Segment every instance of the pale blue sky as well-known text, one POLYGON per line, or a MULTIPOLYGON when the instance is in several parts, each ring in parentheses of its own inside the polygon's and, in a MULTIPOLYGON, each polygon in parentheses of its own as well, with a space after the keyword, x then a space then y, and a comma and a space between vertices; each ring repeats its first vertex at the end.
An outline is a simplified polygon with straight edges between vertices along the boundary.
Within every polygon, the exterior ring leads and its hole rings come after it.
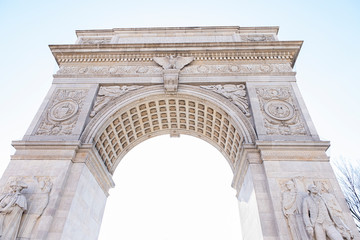
MULTIPOLYGON (((58 68, 47 45, 72 43, 76 40, 75 29, 88 29, 171 26, 219 26, 224 25, 247 26, 280 26, 279 36, 280 40, 305 40, 295 67, 299 86, 316 128, 322 139, 331 141, 332 145, 328 153, 334 158, 344 157, 359 162, 360 134, 360 82, 358 70, 360 66, 360 46, 358 42, 360 38, 360 1, 349 1, 234 1, 92 1, 14 1, 0 0, 0 29, 1 33, 0 44, 0 84, 2 91, 0 98, 0 108, 3 112, 1 120, 0 133, 2 137, 0 141, 1 173, 7 164, 13 151, 10 145, 11 140, 21 139, 40 105, 52 82, 52 75, 58 68)), ((180 140, 166 141, 173 143, 180 140)))

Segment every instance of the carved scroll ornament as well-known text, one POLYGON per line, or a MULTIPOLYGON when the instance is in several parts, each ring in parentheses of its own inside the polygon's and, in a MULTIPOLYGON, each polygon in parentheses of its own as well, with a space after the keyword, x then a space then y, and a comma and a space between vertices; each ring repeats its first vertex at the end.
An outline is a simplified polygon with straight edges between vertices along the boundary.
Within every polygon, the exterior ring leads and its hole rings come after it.
POLYGON ((327 238, 338 240, 349 240, 353 239, 353 235, 344 220, 341 208, 334 195, 330 191, 329 184, 325 181, 315 181, 301 177, 296 177, 296 178, 285 180, 283 184, 282 203, 284 216, 286 217, 289 230, 293 240, 326 240, 327 238))
POLYGON ((245 84, 234 85, 232 84, 226 84, 224 85, 219 85, 201 86, 201 88, 207 89, 217 93, 223 96, 228 99, 233 103, 248 117, 250 117, 249 105, 248 102, 245 88, 245 84))
POLYGON ((270 88, 257 88, 256 90, 260 104, 260 108, 263 114, 264 124, 267 130, 267 134, 272 135, 306 135, 307 133, 305 126, 300 114, 295 105, 290 88, 286 87, 272 87, 270 88))

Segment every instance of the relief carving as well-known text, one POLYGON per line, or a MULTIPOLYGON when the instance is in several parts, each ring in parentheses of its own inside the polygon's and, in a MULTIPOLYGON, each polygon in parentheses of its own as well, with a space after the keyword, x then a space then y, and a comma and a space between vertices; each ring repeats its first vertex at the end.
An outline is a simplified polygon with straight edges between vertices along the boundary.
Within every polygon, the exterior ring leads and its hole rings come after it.
POLYGON ((194 65, 185 67, 182 72, 184 74, 203 74, 230 73, 267 73, 290 72, 292 72, 292 67, 288 64, 229 64, 223 65, 194 65))
POLYGON ((177 92, 179 76, 180 70, 190 63, 194 60, 194 57, 184 57, 178 56, 176 57, 172 55, 164 57, 154 57, 153 60, 158 64, 163 67, 163 78, 165 91, 168 93, 173 93, 177 92))
POLYGON ((10 184, 11 191, 7 193, 3 193, 0 197, 0 239, 16 240, 20 226, 21 219, 23 215, 24 211, 28 210, 27 205, 27 201, 25 197, 21 192, 24 188, 25 190, 28 186, 24 182, 20 181, 12 181, 10 184))
POLYGON ((234 104, 248 117, 252 116, 251 115, 249 110, 249 106, 248 102, 245 88, 245 84, 234 85, 232 84, 227 84, 223 85, 219 85, 201 86, 200 87, 217 93, 223 96, 228 99, 234 104))
POLYGON ((18 177, 10 178, 4 192, 9 192, 0 196, 0 223, 1 239, 7 239, 11 240, 20 239, 30 239, 34 227, 42 215, 49 202, 49 198, 52 187, 52 181, 50 177, 36 176, 34 177, 18 177))
POLYGON ((42 215, 49 202, 50 194, 53 185, 51 179, 48 177, 35 177, 38 184, 38 189, 30 195, 28 209, 22 218, 19 232, 18 237, 26 239, 30 239, 32 231, 35 225, 39 219, 42 215))
POLYGON ((275 37, 272 35, 258 34, 256 35, 241 35, 241 40, 243 41, 250 42, 267 41, 275 41, 275 37))
POLYGON ((305 135, 307 134, 304 123, 299 112, 296 107, 289 87, 274 87, 272 88, 257 88, 256 90, 260 104, 260 108, 263 114, 264 124, 267 130, 266 134, 273 135, 305 135))
POLYGON ((325 181, 313 181, 310 179, 304 179, 304 177, 297 177, 289 180, 285 180, 283 184, 282 203, 284 216, 286 217, 289 230, 293 240, 298 240, 308 239, 323 240, 329 239, 334 240, 350 240, 354 238, 350 230, 344 222, 341 208, 335 197, 330 191, 329 184, 325 181))
POLYGON ((139 74, 161 74, 162 72, 162 68, 155 66, 60 66, 60 67, 56 74, 59 75, 108 75, 139 74))
POLYGON ((90 113, 90 117, 94 117, 97 113, 99 111, 108 103, 113 100, 117 98, 130 91, 132 91, 143 87, 144 86, 139 86, 133 85, 135 86, 115 86, 103 87, 105 86, 100 87, 92 112, 90 113))
POLYGON ((81 37, 80 44, 109 44, 111 42, 111 38, 82 38, 81 37))
POLYGON ((56 93, 52 100, 48 109, 45 113, 45 115, 37 130, 36 135, 70 135, 76 123, 85 97, 88 91, 84 89, 78 90, 59 89, 56 93))

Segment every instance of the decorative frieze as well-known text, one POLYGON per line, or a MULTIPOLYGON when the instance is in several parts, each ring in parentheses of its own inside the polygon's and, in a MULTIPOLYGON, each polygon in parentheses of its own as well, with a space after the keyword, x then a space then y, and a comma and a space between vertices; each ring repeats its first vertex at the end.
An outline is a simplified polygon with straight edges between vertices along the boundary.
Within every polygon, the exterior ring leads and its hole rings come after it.
MULTIPOLYGON (((221 73, 236 74, 249 74, 253 73, 260 74, 289 72, 293 72, 290 64, 283 63, 285 64, 226 64, 218 65, 195 64, 185 67, 181 70, 181 74, 185 75, 192 74, 217 74, 221 73)), ((160 74, 163 72, 163 68, 156 66, 137 65, 129 66, 82 66, 76 66, 72 65, 70 66, 62 65, 59 69, 56 74, 59 76, 73 75, 98 76, 106 76, 127 75, 160 74)))
POLYGON ((302 118, 300 113, 297 108, 290 89, 289 87, 272 87, 268 88, 257 88, 256 90, 259 101, 262 114, 267 135, 306 135, 307 133, 305 128, 305 124, 302 118))
POLYGON ((38 135, 71 135, 72 131, 75 126, 81 110, 83 103, 83 101, 88 91, 87 89, 69 90, 71 89, 58 89, 50 102, 48 110, 44 114, 43 119, 40 124, 38 129, 35 134, 38 135))
POLYGON ((290 64, 284 64, 235 64, 213 65, 194 65, 186 67, 182 72, 184 74, 205 74, 228 73, 242 73, 246 74, 251 73, 269 73, 288 72, 292 72, 292 68, 291 68, 290 64))
POLYGON ((98 111, 100 111, 106 104, 130 91, 132 91, 143 87, 144 86, 139 86, 133 85, 135 86, 113 86, 103 87, 105 86, 100 87, 94 106, 92 112, 91 111, 90 117, 94 117, 98 111))
POLYGON ((66 66, 62 65, 64 66, 60 66, 59 71, 58 69, 57 75, 90 75, 88 76, 97 75, 113 75, 136 74, 161 74, 162 72, 162 68, 157 66, 101 66, 66 66))
POLYGON ((245 88, 245 84, 234 85, 232 84, 226 84, 224 85, 219 85, 199 86, 202 88, 210 90, 219 94, 230 100, 233 103, 248 117, 252 116, 251 115, 249 109, 249 105, 245 88))
POLYGON ((349 240, 353 239, 353 235, 346 223, 343 216, 343 212, 336 198, 332 192, 329 182, 325 180, 308 179, 301 176, 290 179, 281 180, 279 183, 282 190, 282 207, 283 213, 287 221, 288 229, 293 240, 309 240, 313 239, 320 240, 324 239, 328 237, 332 239, 345 239, 349 240))

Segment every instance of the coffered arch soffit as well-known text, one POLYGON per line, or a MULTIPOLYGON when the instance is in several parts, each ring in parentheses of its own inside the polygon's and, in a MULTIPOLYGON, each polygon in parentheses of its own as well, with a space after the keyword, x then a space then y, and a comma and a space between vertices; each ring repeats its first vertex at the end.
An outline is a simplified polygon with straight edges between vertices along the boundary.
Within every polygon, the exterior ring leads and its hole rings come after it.
POLYGON ((149 138, 165 134, 184 134, 197 137, 206 141, 219 150, 224 155, 233 171, 243 144, 254 143, 256 138, 256 134, 248 118, 232 103, 219 95, 195 86, 188 86, 182 85, 176 94, 172 95, 165 94, 163 86, 155 86, 145 87, 128 93, 111 102, 95 115, 86 128, 82 136, 82 142, 86 144, 93 144, 96 151, 108 170, 112 174, 121 160, 130 149, 149 138))

